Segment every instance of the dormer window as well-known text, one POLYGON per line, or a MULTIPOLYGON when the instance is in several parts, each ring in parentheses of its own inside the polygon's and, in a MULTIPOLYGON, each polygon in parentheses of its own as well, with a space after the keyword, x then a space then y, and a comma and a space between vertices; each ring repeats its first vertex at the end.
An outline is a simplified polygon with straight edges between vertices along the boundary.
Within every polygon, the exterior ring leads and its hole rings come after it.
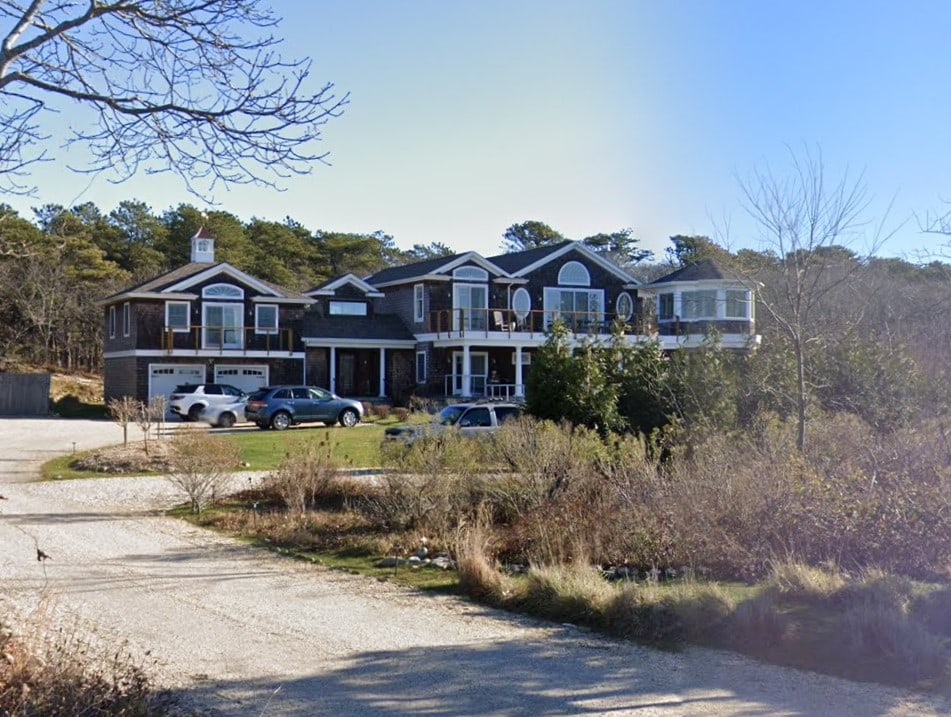
POLYGON ((457 268, 453 271, 453 277, 455 280, 470 281, 478 281, 483 282, 488 281, 488 272, 481 268, 473 266, 465 266, 457 268))
POLYGON ((207 286, 202 290, 203 298, 242 300, 244 297, 244 291, 239 287, 229 284, 218 283, 207 286))
POLYGON ((367 305, 365 302, 343 301, 332 301, 329 302, 329 315, 354 316, 367 316, 367 305))
POLYGON ((591 285, 589 272, 584 265, 576 261, 569 261, 563 265, 559 272, 558 279, 559 285, 580 286, 589 286, 591 285))

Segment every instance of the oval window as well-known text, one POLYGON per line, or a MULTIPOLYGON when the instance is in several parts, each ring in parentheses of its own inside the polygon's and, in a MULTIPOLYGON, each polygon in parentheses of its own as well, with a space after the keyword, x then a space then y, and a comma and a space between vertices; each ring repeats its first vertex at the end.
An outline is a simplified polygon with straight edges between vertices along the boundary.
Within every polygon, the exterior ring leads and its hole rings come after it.
POLYGON ((631 317, 634 310, 634 303, 632 298, 629 293, 623 292, 617 297, 616 306, 616 314, 618 319, 627 322, 631 317))
POLYGON ((515 315, 518 320, 524 322, 531 309, 531 300, 529 292, 524 288, 519 288, 512 294, 512 309, 515 315))

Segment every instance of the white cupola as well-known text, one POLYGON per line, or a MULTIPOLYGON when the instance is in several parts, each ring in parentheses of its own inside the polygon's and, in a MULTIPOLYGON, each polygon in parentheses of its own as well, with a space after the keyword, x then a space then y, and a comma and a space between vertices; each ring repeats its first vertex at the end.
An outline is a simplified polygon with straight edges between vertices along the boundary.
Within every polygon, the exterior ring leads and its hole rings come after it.
POLYGON ((214 256, 214 239, 210 233, 202 225, 191 239, 191 262, 213 263, 215 261, 214 256))

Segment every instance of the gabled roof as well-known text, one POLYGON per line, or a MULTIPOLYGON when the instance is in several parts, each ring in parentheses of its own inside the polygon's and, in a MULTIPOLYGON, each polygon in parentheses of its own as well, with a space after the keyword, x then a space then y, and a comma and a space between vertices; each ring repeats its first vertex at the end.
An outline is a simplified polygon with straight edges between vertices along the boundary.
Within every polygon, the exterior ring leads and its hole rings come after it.
POLYGON ((381 297, 385 296, 374 287, 362 279, 351 273, 342 276, 331 278, 306 291, 305 294, 309 296, 324 295, 333 295, 337 289, 349 283, 362 291, 369 297, 381 297))
POLYGON ((415 342, 415 337, 398 316, 391 314, 378 314, 366 317, 352 316, 321 316, 312 310, 306 312, 301 329, 301 338, 306 342, 310 340, 330 341, 338 339, 350 340, 357 339, 373 341, 400 341, 415 342))
POLYGON ((444 275, 448 278, 450 270, 470 262, 478 265, 497 276, 508 277, 508 272, 474 251, 467 252, 386 269, 366 278, 367 282, 377 287, 403 283, 436 275, 444 275))
POLYGON ((665 284, 683 282, 691 282, 715 280, 742 281, 741 277, 734 273, 721 267, 713 259, 706 259, 683 267, 654 281, 649 285, 665 284))
POLYGON ((191 262, 165 273, 144 281, 108 297, 98 303, 105 305, 132 298, 192 298, 195 294, 190 294, 188 290, 194 286, 218 275, 224 275, 278 301, 283 300, 292 302, 312 303, 313 299, 276 284, 256 278, 226 263, 191 262))
POLYGON ((541 247, 511 254, 505 254, 490 258, 489 261, 504 268, 514 277, 522 277, 548 263, 562 257, 571 252, 576 252, 582 254, 589 259, 631 286, 637 286, 640 282, 619 266, 609 259, 594 251, 579 241, 568 240, 546 247, 541 247))

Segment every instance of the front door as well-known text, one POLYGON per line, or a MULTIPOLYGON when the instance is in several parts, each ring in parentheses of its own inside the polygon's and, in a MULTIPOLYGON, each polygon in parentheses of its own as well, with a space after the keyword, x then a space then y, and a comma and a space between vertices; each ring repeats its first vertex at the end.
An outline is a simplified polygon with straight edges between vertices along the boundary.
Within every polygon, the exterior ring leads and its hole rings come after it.
POLYGON ((357 360, 355 353, 349 352, 342 352, 339 354, 337 383, 338 387, 337 394, 344 396, 352 395, 355 393, 357 360))
MULTIPOLYGON (((470 395, 484 396, 488 372, 488 353, 472 351, 470 355, 470 395)), ((453 352, 453 395, 464 395, 464 352, 453 352)))

